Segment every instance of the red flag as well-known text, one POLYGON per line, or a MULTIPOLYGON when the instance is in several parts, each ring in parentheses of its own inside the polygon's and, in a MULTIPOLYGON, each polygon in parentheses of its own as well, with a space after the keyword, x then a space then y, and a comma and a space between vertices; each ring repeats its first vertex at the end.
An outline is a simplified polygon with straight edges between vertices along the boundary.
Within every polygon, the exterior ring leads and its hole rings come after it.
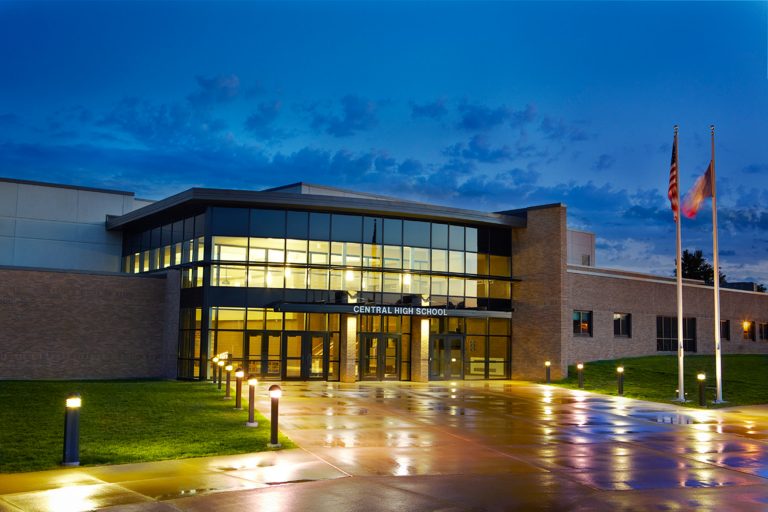
POLYGON ((682 209, 683 214, 688 218, 694 218, 696 215, 704 199, 712 196, 712 180, 713 162, 710 161, 707 171, 697 179, 693 186, 686 195, 683 202, 682 209))
POLYGON ((678 186, 678 158, 677 139, 677 135, 675 132, 675 137, 673 145, 670 169, 669 183, 668 196, 670 200, 674 219, 676 222, 678 218, 678 203, 679 199, 678 186))

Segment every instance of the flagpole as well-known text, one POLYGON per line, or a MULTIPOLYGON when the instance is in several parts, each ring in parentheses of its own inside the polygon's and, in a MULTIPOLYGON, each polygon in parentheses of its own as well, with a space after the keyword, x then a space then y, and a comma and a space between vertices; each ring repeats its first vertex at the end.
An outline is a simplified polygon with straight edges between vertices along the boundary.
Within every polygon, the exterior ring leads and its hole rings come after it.
POLYGON ((715 403, 723 403, 722 386, 721 343, 720 320, 719 287, 719 259, 716 197, 715 160, 715 152, 714 137, 715 129, 714 125, 710 125, 711 133, 711 181, 712 203, 713 245, 713 264, 714 268, 713 272, 714 290, 714 322, 715 344, 716 382, 716 398, 715 403))
MULTIPOLYGON (((680 173, 679 162, 679 152, 677 155, 677 168, 678 184, 675 192, 678 209, 675 213, 676 229, 676 251, 677 303, 678 365, 678 401, 685 402, 684 383, 684 351, 683 328, 683 304, 682 281, 681 244, 681 232, 679 180, 680 173)), ((674 146, 676 152, 678 147, 678 126, 674 125, 674 146)))

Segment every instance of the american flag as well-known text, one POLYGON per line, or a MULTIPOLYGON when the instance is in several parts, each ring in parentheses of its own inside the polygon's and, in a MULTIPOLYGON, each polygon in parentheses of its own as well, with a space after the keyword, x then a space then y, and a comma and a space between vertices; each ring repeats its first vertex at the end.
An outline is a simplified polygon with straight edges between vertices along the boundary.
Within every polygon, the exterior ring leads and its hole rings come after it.
POLYGON ((674 219, 677 223, 678 218, 679 202, 678 179, 678 161, 677 138, 677 134, 675 134, 674 142, 673 144, 670 168, 669 183, 668 196, 670 200, 674 219))

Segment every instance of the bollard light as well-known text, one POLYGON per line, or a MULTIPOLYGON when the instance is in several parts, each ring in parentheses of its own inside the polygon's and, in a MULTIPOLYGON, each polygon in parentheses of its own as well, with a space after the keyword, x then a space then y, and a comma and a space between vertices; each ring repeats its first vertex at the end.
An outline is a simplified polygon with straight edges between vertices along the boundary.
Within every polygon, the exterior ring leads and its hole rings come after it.
POLYGON ((234 366, 228 363, 225 367, 226 372, 226 382, 225 395, 222 399, 231 399, 231 374, 234 366))
POLYGON ((218 354, 212 358, 211 369, 212 374, 211 377, 212 383, 216 383, 217 382, 216 375, 217 367, 219 360, 218 354))
POLYGON ((217 364, 218 368, 218 384, 217 388, 220 390, 222 386, 223 369, 225 365, 224 361, 220 359, 217 364))
POLYGON ((278 440, 278 414, 279 400, 282 395, 282 390, 280 386, 276 384, 270 386, 269 393, 271 400, 271 432, 270 443, 267 445, 272 448, 278 448, 281 446, 278 440))
POLYGON ((235 372, 236 381, 235 402, 235 410, 242 410, 242 395, 241 397, 242 389, 242 382, 244 375, 244 370, 239 366, 235 372))
POLYGON ((706 404, 705 390, 706 380, 706 374, 702 372, 697 374, 698 386, 698 391, 699 405, 705 408, 706 404))
POLYGON ((578 363, 576 369, 577 367, 578 382, 578 386, 580 389, 584 387, 584 383, 583 372, 584 367, 583 363, 578 363))
POLYGON ((617 371, 618 389, 618 393, 619 395, 623 395, 624 391, 624 367, 622 366, 618 366, 616 370, 617 371))
POLYGON ((248 421, 245 426, 252 427, 258 427, 258 422, 255 421, 254 406, 255 408, 255 389, 259 381, 254 377, 250 377, 247 382, 249 387, 249 414, 248 421))
POLYGON ((549 384, 551 383, 551 362, 548 360, 544 362, 545 368, 545 375, 546 383, 549 384))
POLYGON ((65 405, 64 445, 62 465, 67 466, 79 466, 79 414, 82 403, 80 395, 76 393, 70 395, 66 398, 65 405))

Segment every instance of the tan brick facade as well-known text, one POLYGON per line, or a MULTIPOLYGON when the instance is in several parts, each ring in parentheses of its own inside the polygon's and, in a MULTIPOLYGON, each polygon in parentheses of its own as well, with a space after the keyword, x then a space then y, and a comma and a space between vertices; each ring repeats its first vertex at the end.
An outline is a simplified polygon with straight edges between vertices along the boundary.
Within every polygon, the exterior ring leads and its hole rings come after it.
MULTIPOLYGON (((571 266, 567 274, 569 313, 575 310, 593 311, 593 336, 574 335, 570 322, 565 338, 567 364, 585 361, 660 354, 657 350, 656 316, 676 317, 676 285, 674 279, 612 270, 571 266), (613 313, 631 313, 631 337, 614 337, 613 313)), ((745 320, 768 323, 768 294, 725 289, 720 290, 721 320, 730 320, 730 340, 722 340, 722 353, 768 353, 768 340, 743 341, 741 324, 745 320)), ((696 317, 697 354, 714 354, 713 288, 687 281, 684 285, 683 309, 685 318, 696 317)))
POLYGON ((179 275, 175 270, 156 277, 0 268, 0 379, 113 379, 136 378, 176 378, 176 371, 179 307, 179 275))

